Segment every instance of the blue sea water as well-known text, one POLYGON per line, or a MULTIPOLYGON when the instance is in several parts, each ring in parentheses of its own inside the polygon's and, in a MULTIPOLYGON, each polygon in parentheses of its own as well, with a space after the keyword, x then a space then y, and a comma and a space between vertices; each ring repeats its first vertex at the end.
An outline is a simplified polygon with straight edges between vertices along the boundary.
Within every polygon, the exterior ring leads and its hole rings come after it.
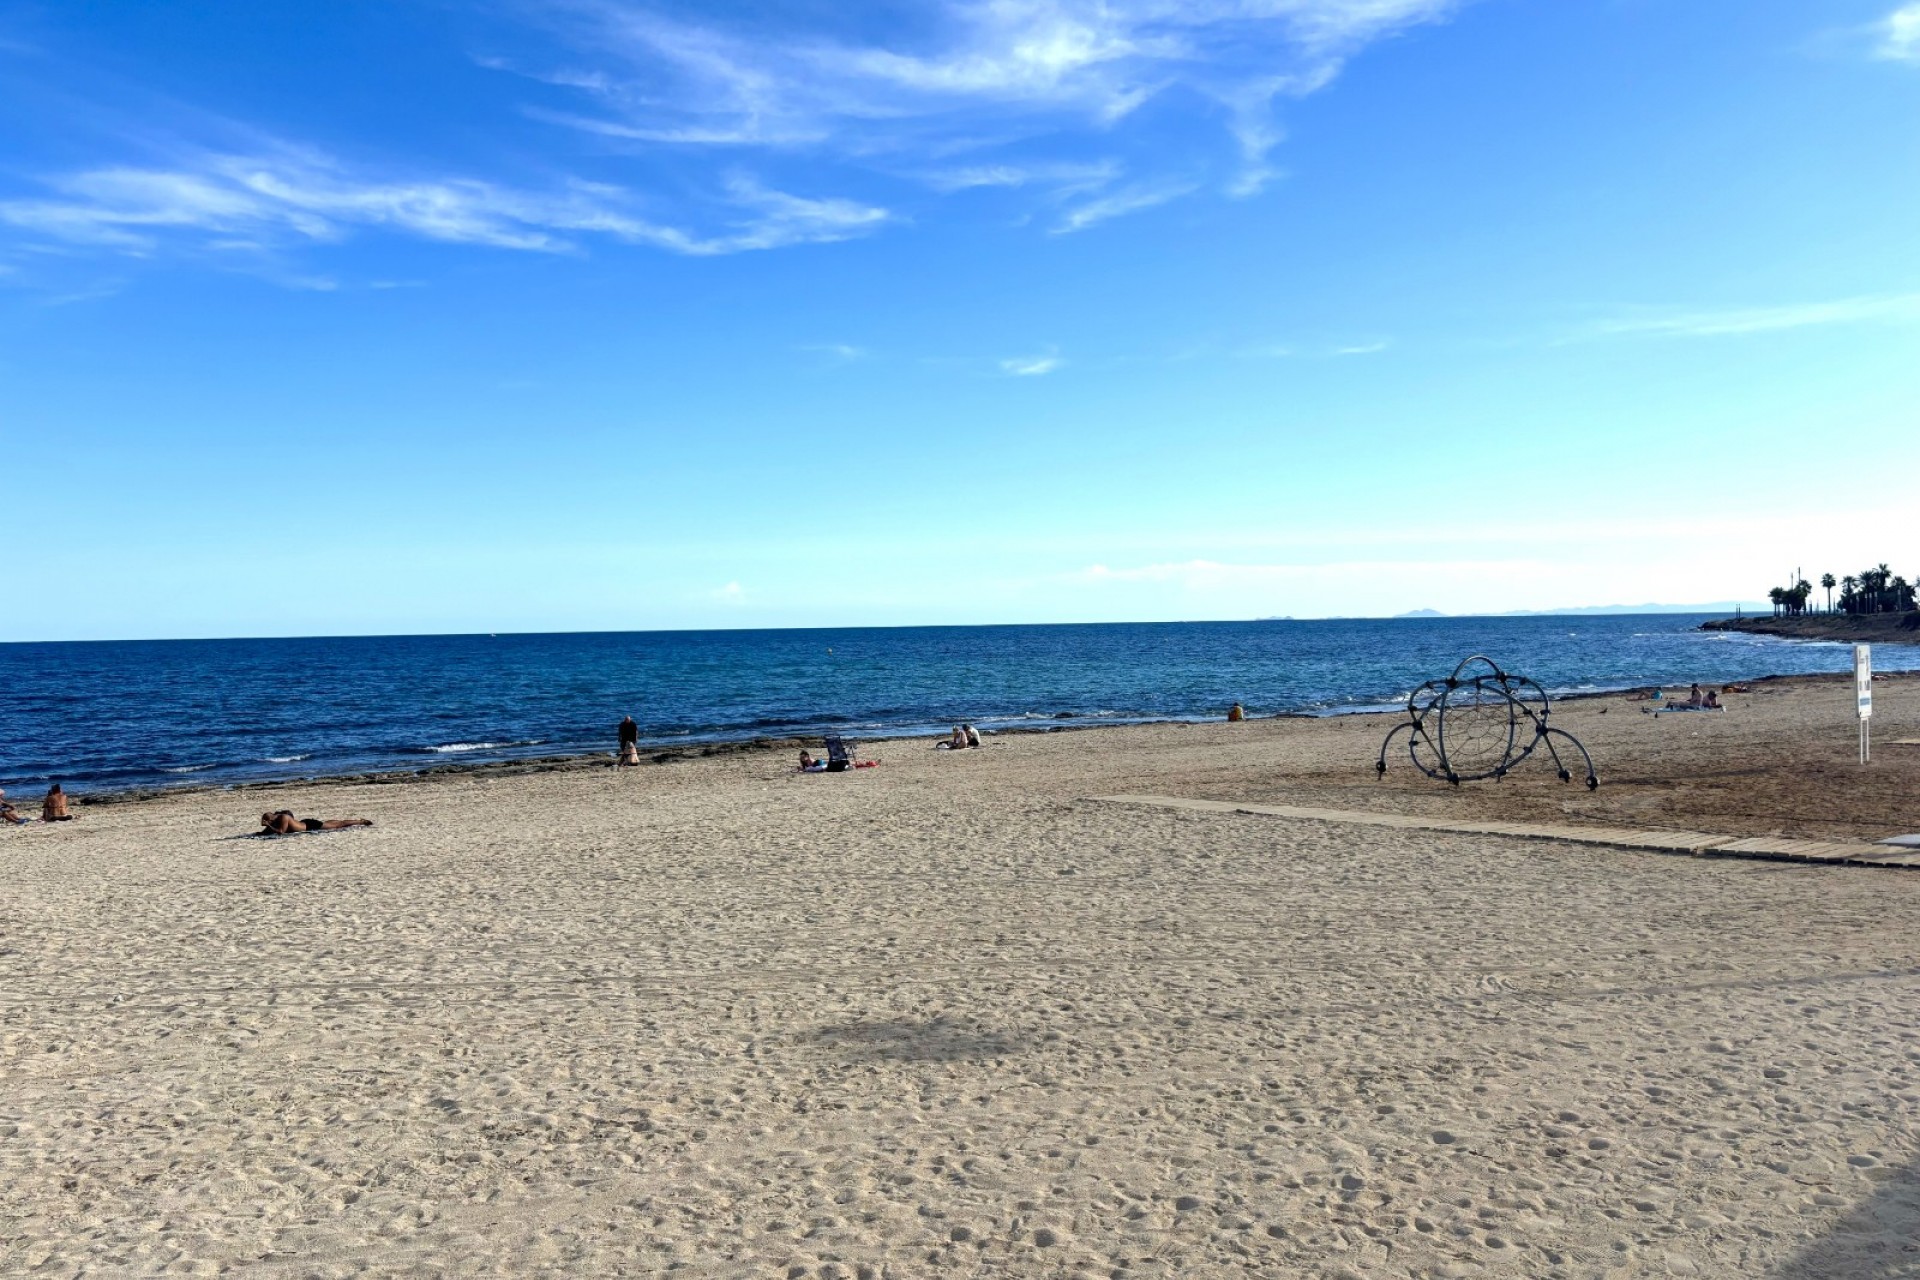
MULTIPOLYGON (((633 714, 651 746, 845 730, 869 738, 942 730, 963 719, 987 729, 1217 717, 1236 699, 1253 715, 1379 709, 1478 651, 1558 692, 1849 670, 1849 647, 1697 630, 1698 616, 1645 615, 751 631, 671 632, 0 644, 0 785, 26 791, 56 778, 75 791, 291 778, 612 749, 620 715, 633 714)), ((1920 647, 1880 646, 1880 668, 1920 668, 1920 647)))

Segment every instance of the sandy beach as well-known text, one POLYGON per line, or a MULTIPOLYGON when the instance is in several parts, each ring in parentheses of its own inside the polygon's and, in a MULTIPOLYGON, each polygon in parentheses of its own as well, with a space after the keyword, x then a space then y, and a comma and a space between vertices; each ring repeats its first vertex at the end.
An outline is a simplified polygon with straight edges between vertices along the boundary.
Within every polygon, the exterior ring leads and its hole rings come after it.
POLYGON ((1920 871, 1696 858, 1561 843, 1107 804, 1094 797, 1138 793, 1442 816, 1859 840, 1919 829, 1920 740, 1920 678, 1877 683, 1875 764, 1858 767, 1848 684, 1830 678, 1767 682, 1719 716, 1649 716, 1623 696, 1566 703, 1558 715, 1594 752, 1603 785, 1591 795, 1531 763, 1511 780, 1452 791, 1395 764, 1375 780, 1380 716, 1010 735, 953 756, 921 741, 872 744, 880 769, 801 777, 786 753, 750 752, 650 766, 193 793, 82 809, 79 822, 0 831, 0 1274, 914 1276, 1920 1276, 1920 871), (264 808, 375 820, 374 828, 267 840, 243 839, 264 808))

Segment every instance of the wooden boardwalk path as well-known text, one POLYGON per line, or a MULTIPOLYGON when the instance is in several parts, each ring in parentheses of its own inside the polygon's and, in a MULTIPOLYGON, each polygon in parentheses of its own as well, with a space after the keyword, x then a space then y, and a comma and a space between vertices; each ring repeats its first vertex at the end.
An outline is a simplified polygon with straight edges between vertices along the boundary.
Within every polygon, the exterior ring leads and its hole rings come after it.
POLYGON ((1478 822, 1376 812, 1200 800, 1154 795, 1115 795, 1091 797, 1100 802, 1142 805, 1203 812, 1256 815, 1345 824, 1558 841, 1679 854, 1863 866, 1920 869, 1920 849, 1855 842, 1841 842, 1774 837, 1745 837, 1697 832, 1529 823, 1478 822))

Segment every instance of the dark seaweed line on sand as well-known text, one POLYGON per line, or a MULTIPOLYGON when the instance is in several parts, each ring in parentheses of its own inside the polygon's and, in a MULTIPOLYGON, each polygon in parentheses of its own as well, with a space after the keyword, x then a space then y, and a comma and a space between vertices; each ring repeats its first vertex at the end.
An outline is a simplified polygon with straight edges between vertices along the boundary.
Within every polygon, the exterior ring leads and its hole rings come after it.
MULTIPOLYGON (((464 776, 503 777, 612 768, 613 752, 605 751, 508 760, 447 763, 424 768, 358 772, 244 782, 135 787, 97 791, 70 797, 76 805, 95 806, 215 792, 273 791, 304 787, 342 785, 398 785, 464 776)), ((818 748, 818 735, 713 742, 695 747, 659 749, 643 754, 643 762, 657 766, 706 758, 818 748)), ((1829 683, 1852 680, 1851 674, 1795 674, 1760 676, 1740 682, 1750 687, 1829 683)), ((998 729, 990 736, 1063 733, 1121 727, 1102 723, 1056 723, 998 729)), ((1574 702, 1652 692, 1653 685, 1630 688, 1586 691, 1556 695, 1554 702, 1574 702)), ((1126 727, 1191 727, 1199 721, 1171 719, 1130 722, 1126 727)), ((1263 719, 1288 720, 1318 720, 1325 715, 1285 710, 1263 719)), ((882 741, 904 744, 927 741, 927 737, 899 737, 882 741)), ((1396 710, 1354 713, 1369 718, 1403 713, 1396 710)))

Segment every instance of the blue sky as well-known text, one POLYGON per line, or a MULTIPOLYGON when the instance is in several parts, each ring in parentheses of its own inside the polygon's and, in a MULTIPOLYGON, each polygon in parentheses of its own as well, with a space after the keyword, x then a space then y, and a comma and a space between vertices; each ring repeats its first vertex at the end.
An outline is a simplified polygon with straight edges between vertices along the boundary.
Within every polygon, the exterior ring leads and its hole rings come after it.
POLYGON ((147 1, 130 5, 0 4, 0 532, 14 573, 0 639, 1321 616, 1760 598, 1794 566, 1843 573, 1878 559, 1920 575, 1911 511, 1920 474, 1920 3, 1782 0, 990 0, 986 3, 673 5, 624 0, 338 0, 324 5, 147 1))

